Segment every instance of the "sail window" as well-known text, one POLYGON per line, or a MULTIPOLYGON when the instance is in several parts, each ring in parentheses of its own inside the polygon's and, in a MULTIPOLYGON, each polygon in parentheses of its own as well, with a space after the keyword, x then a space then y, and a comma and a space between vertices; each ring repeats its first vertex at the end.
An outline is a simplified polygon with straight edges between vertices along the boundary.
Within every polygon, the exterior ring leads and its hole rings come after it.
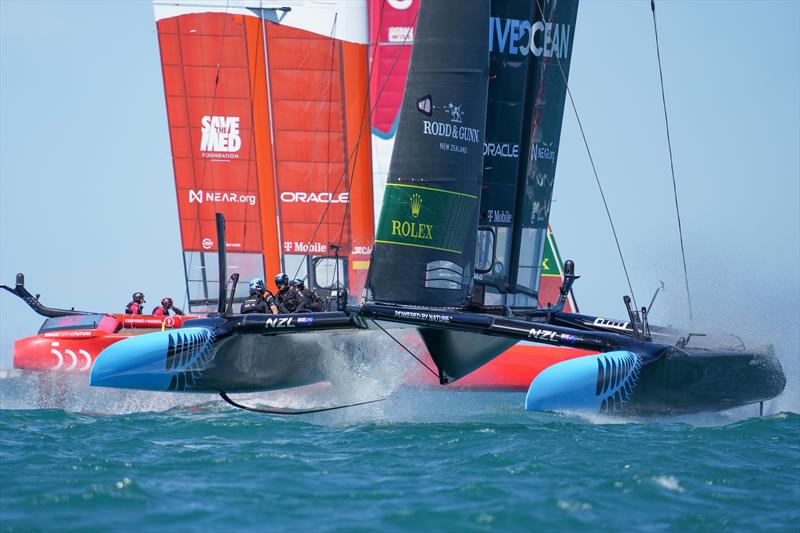
POLYGON ((308 263, 308 255, 288 254, 283 255, 284 272, 292 279, 298 278, 306 282, 309 276, 308 263))
MULTIPOLYGON (((337 261, 335 257, 316 257, 313 261, 314 284, 316 288, 327 290, 335 290, 337 281, 337 261)), ((338 260, 338 282, 344 286, 347 286, 347 268, 345 259, 340 257, 338 260)))
POLYGON ((539 278, 541 273, 541 259, 546 237, 546 229, 532 228, 522 227, 520 243, 520 256, 516 282, 518 288, 526 289, 533 292, 538 291, 539 278))
MULTIPOLYGON (((217 297, 219 293, 219 278, 217 252, 185 252, 187 286, 189 294, 189 310, 193 313, 206 313, 215 312, 218 306, 217 297)), ((239 303, 247 299, 249 290, 248 281, 257 277, 263 279, 263 260, 261 254, 251 253, 238 253, 227 251, 227 266, 229 274, 239 273, 240 279, 234 297, 234 302, 239 303)))
POLYGON ((487 273, 492 271, 494 261, 496 241, 493 228, 482 227, 478 229, 476 245, 476 262, 475 271, 478 273, 487 273))

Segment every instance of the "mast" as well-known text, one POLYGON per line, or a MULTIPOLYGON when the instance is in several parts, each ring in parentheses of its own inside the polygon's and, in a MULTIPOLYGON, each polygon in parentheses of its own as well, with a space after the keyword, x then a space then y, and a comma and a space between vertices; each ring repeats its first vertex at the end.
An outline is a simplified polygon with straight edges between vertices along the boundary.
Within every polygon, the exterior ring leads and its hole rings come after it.
POLYGON ((438 0, 420 5, 414 44, 400 117, 368 279, 368 296, 376 301, 429 306, 461 306, 468 302, 474 269, 474 255, 481 184, 488 70, 488 36, 489 0, 463 2, 456 0, 438 0))

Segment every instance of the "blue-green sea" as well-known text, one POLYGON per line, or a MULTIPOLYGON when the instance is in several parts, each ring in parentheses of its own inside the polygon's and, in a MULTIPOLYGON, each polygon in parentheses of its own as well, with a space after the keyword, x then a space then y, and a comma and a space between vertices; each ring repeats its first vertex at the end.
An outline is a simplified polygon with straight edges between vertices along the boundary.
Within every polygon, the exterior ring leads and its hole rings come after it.
MULTIPOLYGON (((299 416, 264 415, 237 410, 207 396, 187 397, 106 391, 99 393, 78 385, 62 392, 62 408, 38 408, 30 383, 21 378, 1 380, 0 439, 0 531, 63 530, 98 531, 208 531, 527 530, 748 531, 755 530, 800 531, 800 414, 779 412, 759 418, 755 407, 728 413, 648 420, 607 419, 524 412, 523 394, 401 389, 384 402, 339 411, 299 416)), ((269 401, 289 401, 286 393, 269 401)))

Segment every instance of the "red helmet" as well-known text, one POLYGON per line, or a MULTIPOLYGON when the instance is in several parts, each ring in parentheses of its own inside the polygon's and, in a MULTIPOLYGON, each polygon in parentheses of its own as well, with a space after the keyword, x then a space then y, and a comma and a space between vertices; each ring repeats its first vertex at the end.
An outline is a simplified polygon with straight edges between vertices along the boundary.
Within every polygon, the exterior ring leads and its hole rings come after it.
POLYGON ((172 308, 173 304, 173 300, 169 297, 166 297, 161 299, 161 304, 163 308, 168 309, 172 308))

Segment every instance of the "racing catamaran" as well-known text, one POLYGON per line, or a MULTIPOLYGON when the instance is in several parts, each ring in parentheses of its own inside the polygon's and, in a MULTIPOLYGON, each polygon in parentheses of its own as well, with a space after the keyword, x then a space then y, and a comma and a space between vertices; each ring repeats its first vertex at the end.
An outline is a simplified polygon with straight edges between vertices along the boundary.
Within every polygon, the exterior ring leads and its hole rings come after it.
MULTIPOLYGON (((545 307, 536 306, 536 275, 546 237, 566 81, 577 2, 461 2, 441 0, 421 4, 397 133, 362 304, 326 313, 286 315, 231 315, 226 311, 224 288, 220 288, 218 315, 188 322, 180 331, 153 333, 121 341, 106 349, 91 370, 92 385, 158 390, 219 392, 226 399, 229 392, 277 389, 333 379, 326 371, 327 361, 376 345, 378 337, 389 335, 400 343, 391 328, 414 328, 425 343, 443 385, 462 378, 521 341, 581 349, 557 360, 543 360, 529 387, 525 408, 537 410, 586 410, 605 413, 679 413, 730 408, 776 397, 786 384, 775 354, 739 348, 689 346, 692 338, 649 325, 646 308, 637 311, 626 297, 628 320, 616 320, 563 312, 576 277, 573 264, 567 261, 558 301, 545 307), (520 89, 510 73, 490 69, 487 52, 496 35, 499 50, 527 51, 519 79, 525 82, 519 101, 536 94, 531 115, 520 114, 521 130, 530 137, 515 170, 493 178, 485 167, 484 146, 497 123, 501 134, 508 133, 503 108, 514 109, 514 99, 497 92, 503 84, 520 89), (483 208, 496 200, 481 193, 495 183, 514 187, 507 207, 483 208), (512 9, 526 8, 520 17, 512 9)), ((220 261, 219 272, 224 280, 225 260, 220 261)), ((494 151, 502 156, 508 152, 504 147, 494 151)), ((216 241, 226 242, 223 232, 216 241)))

